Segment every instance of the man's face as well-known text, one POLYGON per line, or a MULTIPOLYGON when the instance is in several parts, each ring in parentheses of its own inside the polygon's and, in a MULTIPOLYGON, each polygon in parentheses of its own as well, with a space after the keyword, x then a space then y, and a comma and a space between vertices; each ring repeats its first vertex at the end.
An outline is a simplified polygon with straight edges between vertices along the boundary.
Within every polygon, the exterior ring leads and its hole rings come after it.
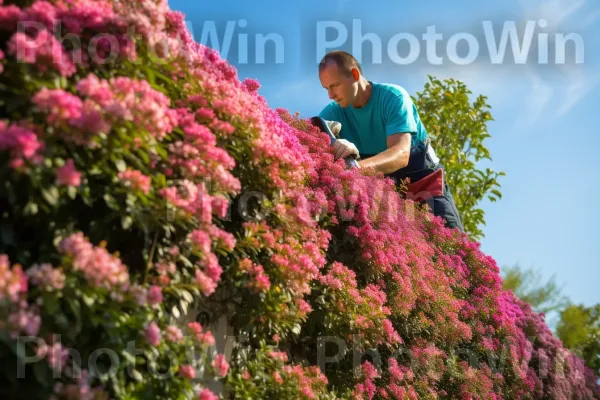
POLYGON ((335 63, 330 63, 318 74, 322 85, 328 92, 329 98, 337 102, 342 108, 346 108, 354 103, 358 90, 358 82, 352 74, 344 74, 335 63))

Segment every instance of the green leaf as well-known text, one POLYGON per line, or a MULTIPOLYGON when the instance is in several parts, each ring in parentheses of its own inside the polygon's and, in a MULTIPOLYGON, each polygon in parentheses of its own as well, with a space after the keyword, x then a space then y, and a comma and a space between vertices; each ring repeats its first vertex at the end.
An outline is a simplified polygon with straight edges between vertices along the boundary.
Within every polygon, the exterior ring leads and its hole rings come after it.
POLYGON ((166 179, 165 175, 160 173, 154 176, 155 180, 155 181, 159 187, 165 187, 167 186, 166 179))
POLYGON ((121 172, 125 172, 127 168, 127 164, 121 159, 117 159, 119 160, 115 160, 115 165, 118 171, 121 172))
POLYGON ((67 189, 67 193, 70 199, 75 199, 77 195, 77 188, 73 186, 69 186, 67 189))
POLYGON ((143 377, 141 373, 135 369, 134 368, 131 372, 131 375, 133 379, 139 382, 141 382, 143 381, 143 377))
POLYGON ((124 230, 129 230, 131 227, 133 223, 133 220, 131 216, 127 215, 121 218, 121 225, 124 230))
POLYGON ((124 350, 121 352, 122 354, 126 360, 128 362, 134 365, 136 364, 136 360, 135 356, 126 350, 124 350))
POLYGON ((108 207, 114 210, 119 210, 119 205, 114 197, 108 193, 106 193, 103 197, 108 207))
POLYGON ((33 216, 37 214, 39 210, 38 206, 35 202, 31 201, 25 205, 23 212, 25 216, 33 216))
POLYGON ((179 291, 179 293, 187 302, 192 303, 193 301, 193 297, 187 290, 183 290, 183 289, 179 291))
POLYGON ((301 325, 297 324, 295 324, 292 328, 291 332, 295 334, 296 335, 300 335, 301 331, 301 325))
POLYGON ((83 294, 82 297, 83 302, 89 307, 91 307, 93 306, 95 302, 95 298, 86 294, 83 294))
POLYGON ((182 299, 182 300, 179 301, 179 307, 180 307, 183 314, 186 315, 187 315, 188 309, 188 302, 182 299))
POLYGON ((57 298, 55 294, 51 293, 49 293, 44 296, 44 309, 47 314, 52 315, 58 312, 60 307, 59 308, 59 303, 57 298))
POLYGON ((59 198, 59 192, 56 186, 51 186, 47 188, 42 188, 41 191, 43 197, 50 205, 55 206, 57 205, 59 198))

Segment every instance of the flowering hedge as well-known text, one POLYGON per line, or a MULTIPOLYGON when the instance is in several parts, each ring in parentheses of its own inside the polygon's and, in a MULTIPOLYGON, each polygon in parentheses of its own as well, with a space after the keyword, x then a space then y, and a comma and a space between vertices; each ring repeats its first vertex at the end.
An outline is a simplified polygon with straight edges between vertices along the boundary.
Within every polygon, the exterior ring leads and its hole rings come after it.
POLYGON ((255 80, 239 81, 236 70, 211 49, 195 43, 185 27, 183 14, 169 10, 166 1, 59 0, 55 1, 5 1, 0 4, 0 392, 2 399, 92 399, 283 398, 287 399, 380 398, 522 398, 591 399, 600 397, 594 374, 552 336, 540 315, 502 289, 496 263, 460 232, 445 229, 441 221, 402 197, 389 179, 345 169, 342 161, 334 162, 326 137, 297 115, 269 108, 255 80), (232 346, 221 346, 216 321, 225 321, 232 346))

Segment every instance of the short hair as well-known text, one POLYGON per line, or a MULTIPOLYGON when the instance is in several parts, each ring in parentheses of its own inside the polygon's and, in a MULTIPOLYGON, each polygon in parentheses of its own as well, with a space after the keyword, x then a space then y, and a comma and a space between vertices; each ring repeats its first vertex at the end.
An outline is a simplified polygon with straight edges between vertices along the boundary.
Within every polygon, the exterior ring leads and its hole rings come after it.
POLYGON ((357 68, 362 75, 362 70, 356 58, 349 53, 341 50, 335 50, 328 53, 324 56, 320 62, 319 67, 319 72, 325 69, 326 66, 331 63, 335 63, 341 70, 345 75, 351 75, 352 68, 357 68))

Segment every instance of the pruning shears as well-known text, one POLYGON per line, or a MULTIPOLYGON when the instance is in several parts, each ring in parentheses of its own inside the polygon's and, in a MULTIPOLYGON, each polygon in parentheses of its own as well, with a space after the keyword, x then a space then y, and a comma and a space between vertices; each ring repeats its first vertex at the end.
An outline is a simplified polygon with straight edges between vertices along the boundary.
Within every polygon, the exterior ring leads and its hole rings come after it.
MULTIPOLYGON (((311 124, 319 128, 322 132, 328 134, 332 143, 329 143, 333 146, 337 139, 330 129, 326 122, 323 118, 318 116, 315 116, 310 119, 311 124)), ((358 168, 358 163, 354 156, 349 156, 344 159, 347 168, 358 168)))

